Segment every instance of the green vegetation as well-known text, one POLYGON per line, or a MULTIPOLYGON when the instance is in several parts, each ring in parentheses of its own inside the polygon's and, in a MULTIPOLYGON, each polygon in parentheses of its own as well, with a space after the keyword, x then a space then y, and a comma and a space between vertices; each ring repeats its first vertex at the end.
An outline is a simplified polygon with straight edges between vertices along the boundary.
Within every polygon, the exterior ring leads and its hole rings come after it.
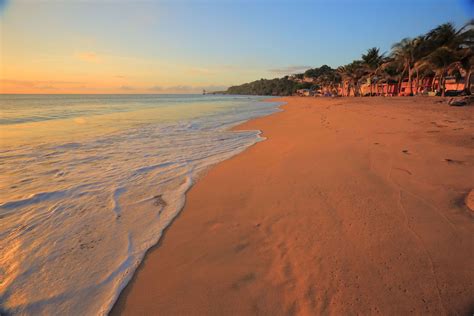
POLYGON ((294 79, 314 78, 314 82, 299 82, 295 80, 291 80, 289 76, 286 76, 282 78, 269 79, 263 79, 237 86, 230 87, 225 93, 228 94, 262 95, 283 96, 293 95, 298 89, 311 89, 313 90, 318 89, 323 85, 335 80, 339 80, 339 76, 335 70, 325 64, 324 66, 307 70, 304 74, 298 74, 294 75, 294 79))
POLYGON ((264 79, 229 88, 225 93, 230 94, 271 95, 285 96, 293 94, 299 89, 309 89, 332 95, 352 95, 356 96, 380 94, 380 88, 389 84, 395 86, 393 94, 401 92, 402 82, 406 82, 407 89, 403 94, 408 95, 429 91, 434 91, 444 96, 446 91, 446 77, 451 76, 458 78, 464 77, 466 84, 464 93, 471 94, 470 85, 474 61, 473 53, 474 45, 474 20, 471 21, 458 30, 450 23, 443 24, 422 35, 415 38, 406 38, 393 45, 391 51, 388 55, 380 52, 379 48, 374 47, 367 50, 360 59, 334 69, 326 65, 308 70, 302 74, 268 80, 264 79), (426 78, 430 79, 431 86, 427 88, 422 82, 426 78))
POLYGON ((253 82, 244 84, 239 86, 232 86, 224 93, 231 94, 259 95, 285 96, 292 95, 297 90, 298 84, 297 82, 289 80, 287 76, 283 78, 277 78, 269 80, 265 79, 258 80, 253 82))

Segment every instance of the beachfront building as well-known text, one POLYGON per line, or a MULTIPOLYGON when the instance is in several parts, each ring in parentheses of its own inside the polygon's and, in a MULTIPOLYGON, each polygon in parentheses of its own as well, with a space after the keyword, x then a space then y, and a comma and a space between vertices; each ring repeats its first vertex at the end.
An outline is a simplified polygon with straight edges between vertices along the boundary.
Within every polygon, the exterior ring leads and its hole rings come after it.
POLYGON ((314 95, 314 91, 309 89, 299 89, 296 91, 296 95, 301 96, 312 96, 314 95))
MULTIPOLYGON (((431 76, 418 79, 412 81, 411 95, 430 95, 432 96, 441 94, 443 84, 440 79, 433 76, 431 76)), ((450 76, 443 79, 444 85, 445 95, 459 95, 465 92, 466 87, 465 78, 463 77, 458 78, 453 76, 450 76)), ((401 82, 399 96, 410 96, 410 86, 407 78, 401 82)))
MULTIPOLYGON (((408 78, 405 78, 399 82, 393 79, 380 79, 376 81, 367 81, 357 86, 348 81, 345 81, 340 84, 337 90, 337 94, 341 96, 399 96, 422 95, 427 95, 431 96, 440 95, 443 88, 439 78, 432 76, 425 77, 412 79, 411 86, 408 78)), ((462 94, 472 87, 472 77, 468 85, 464 77, 459 77, 450 76, 443 79, 444 85, 445 95, 449 96, 453 96, 462 94)))
POLYGON ((445 90, 446 95, 456 95, 460 94, 465 90, 466 86, 464 78, 460 79, 459 80, 454 77, 449 77, 445 79, 445 90))

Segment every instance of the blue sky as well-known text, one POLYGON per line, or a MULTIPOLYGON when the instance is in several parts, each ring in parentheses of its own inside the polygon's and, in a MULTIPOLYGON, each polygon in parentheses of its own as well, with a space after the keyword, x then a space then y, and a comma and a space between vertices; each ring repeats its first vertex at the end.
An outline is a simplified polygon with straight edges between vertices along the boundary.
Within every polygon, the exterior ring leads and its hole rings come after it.
POLYGON ((452 22, 459 27, 474 16, 473 0, 391 0, 359 0, 271 1, 267 0, 179 1, 49 0, 0 0, 3 62, 0 77, 4 86, 9 85, 11 91, 34 90, 42 87, 50 92, 69 92, 75 89, 85 92, 144 92, 148 91, 163 92, 189 91, 204 88, 223 87, 261 78, 277 77, 301 69, 327 64, 334 67, 347 63, 359 57, 367 49, 374 46, 388 52, 393 43, 403 38, 416 36, 444 22, 452 22))

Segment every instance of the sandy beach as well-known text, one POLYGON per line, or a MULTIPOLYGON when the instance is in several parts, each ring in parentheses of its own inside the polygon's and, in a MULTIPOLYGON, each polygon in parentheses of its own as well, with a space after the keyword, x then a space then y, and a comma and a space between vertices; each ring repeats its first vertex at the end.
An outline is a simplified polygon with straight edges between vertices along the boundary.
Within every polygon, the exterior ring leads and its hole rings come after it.
POLYGON ((185 207, 166 231, 159 244, 149 251, 144 261, 112 310, 111 315, 238 315, 391 314, 466 314, 474 312, 474 214, 463 201, 474 185, 474 107, 450 107, 439 98, 420 97, 392 98, 310 98, 288 97, 279 99, 287 103, 282 112, 250 121, 237 128, 241 130, 260 129, 267 140, 251 147, 244 152, 211 168, 188 192, 185 207))

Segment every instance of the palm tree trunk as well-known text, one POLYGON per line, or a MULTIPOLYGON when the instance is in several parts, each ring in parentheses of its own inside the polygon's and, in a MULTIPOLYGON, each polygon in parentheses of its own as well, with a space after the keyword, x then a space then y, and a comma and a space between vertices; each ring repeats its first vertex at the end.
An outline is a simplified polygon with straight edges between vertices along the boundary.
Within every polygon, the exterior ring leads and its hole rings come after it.
POLYGON ((397 94, 400 95, 401 90, 401 86, 403 79, 404 74, 406 70, 406 67, 405 67, 400 75, 400 77, 398 83, 398 89, 397 94))
POLYGON ((466 75, 465 82, 465 92, 467 95, 471 95, 471 79, 472 71, 470 68, 466 75))
POLYGON ((372 95, 372 83, 371 76, 369 76, 369 86, 370 84, 369 91, 371 97, 372 95))
POLYGON ((415 82, 415 94, 418 94, 419 90, 419 75, 418 68, 415 68, 416 77, 415 82))
POLYGON ((410 65, 408 65, 408 75, 409 91, 409 95, 411 96, 413 95, 412 82, 412 70, 410 65))
MULTIPOLYGON (((435 75, 434 75, 431 85, 431 91, 435 91, 435 85, 437 76, 435 75)), ((438 83, 439 85, 439 80, 438 83)))
POLYGON ((401 87, 403 78, 403 71, 398 81, 397 88, 397 95, 400 95, 401 91, 401 87))
POLYGON ((445 74, 446 72, 443 68, 443 70, 440 77, 440 82, 441 96, 444 97, 445 97, 445 91, 446 93, 445 84, 445 74))
POLYGON ((445 84, 444 82, 445 80, 443 75, 440 80, 440 84, 441 94, 442 97, 445 97, 445 84))

